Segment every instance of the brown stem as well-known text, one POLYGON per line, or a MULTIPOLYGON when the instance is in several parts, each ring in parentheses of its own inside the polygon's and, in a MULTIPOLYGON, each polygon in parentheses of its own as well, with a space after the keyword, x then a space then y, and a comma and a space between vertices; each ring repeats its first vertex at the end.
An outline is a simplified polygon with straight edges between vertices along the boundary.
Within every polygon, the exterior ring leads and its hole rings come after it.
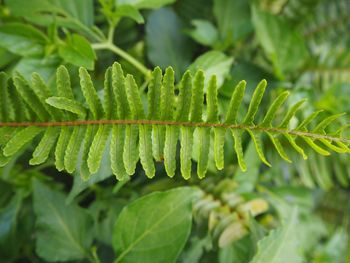
POLYGON ((31 126, 42 127, 56 127, 69 126, 104 125, 115 125, 119 124, 130 125, 134 124, 151 125, 171 125, 175 126, 198 127, 213 127, 231 129, 247 129, 259 131, 264 132, 272 132, 292 135, 297 136, 302 136, 309 137, 315 139, 325 139, 333 141, 340 141, 345 143, 350 144, 350 140, 345 138, 303 131, 283 129, 284 128, 265 127, 252 125, 240 124, 215 123, 197 122, 184 122, 161 120, 145 120, 83 120, 71 121, 49 122, 0 122, 0 127, 27 127, 31 126))

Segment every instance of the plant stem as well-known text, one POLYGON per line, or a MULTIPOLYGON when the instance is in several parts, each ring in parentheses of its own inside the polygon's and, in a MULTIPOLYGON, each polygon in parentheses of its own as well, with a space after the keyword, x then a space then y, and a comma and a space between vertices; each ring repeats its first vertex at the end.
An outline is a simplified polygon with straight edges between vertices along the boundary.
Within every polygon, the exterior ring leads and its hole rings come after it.
POLYGON ((100 260, 97 254, 97 250, 95 246, 91 248, 92 262, 95 263, 100 263, 100 260))
POLYGON ((93 49, 97 50, 101 50, 102 49, 109 50, 118 55, 126 60, 136 68, 147 77, 150 75, 150 70, 148 69, 140 62, 126 52, 115 45, 112 43, 108 42, 106 43, 100 43, 92 44, 93 49))
POLYGON ((128 178, 123 179, 125 180, 119 181, 118 182, 113 189, 113 194, 117 194, 122 187, 127 183, 130 181, 130 177, 126 177, 128 178))
POLYGON ((343 137, 338 137, 333 135, 329 135, 317 133, 310 131, 290 130, 286 128, 270 127, 260 126, 245 124, 214 123, 204 122, 198 122, 174 121, 162 120, 132 119, 120 119, 118 120, 86 120, 68 121, 46 122, 0 122, 0 127, 27 127, 31 126, 44 127, 77 126, 88 125, 116 125, 121 124, 126 125, 128 124, 133 125, 133 124, 137 125, 141 124, 146 125, 161 125, 193 127, 221 128, 232 129, 247 130, 252 130, 260 132, 268 132, 291 135, 293 136, 308 137, 314 139, 326 139, 326 140, 343 142, 349 144, 350 144, 350 139, 343 137))

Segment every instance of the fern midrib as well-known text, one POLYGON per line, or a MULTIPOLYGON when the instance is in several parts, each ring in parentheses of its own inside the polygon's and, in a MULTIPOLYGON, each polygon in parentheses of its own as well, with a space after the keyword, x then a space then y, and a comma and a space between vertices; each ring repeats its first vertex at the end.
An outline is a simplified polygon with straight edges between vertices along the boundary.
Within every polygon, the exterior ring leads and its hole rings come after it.
POLYGON ((147 120, 140 119, 136 120, 84 120, 72 121, 50 122, 0 122, 0 127, 28 127, 32 126, 43 127, 52 127, 75 126, 100 125, 107 125, 116 124, 125 125, 129 124, 158 125, 166 126, 167 125, 179 126, 194 127, 219 127, 229 129, 247 129, 264 132, 273 132, 281 134, 286 134, 303 137, 308 137, 314 139, 326 139, 332 141, 338 141, 350 144, 350 139, 338 137, 316 133, 305 131, 291 130, 282 128, 270 127, 265 127, 253 125, 243 124, 212 123, 202 122, 185 122, 162 120, 147 120))

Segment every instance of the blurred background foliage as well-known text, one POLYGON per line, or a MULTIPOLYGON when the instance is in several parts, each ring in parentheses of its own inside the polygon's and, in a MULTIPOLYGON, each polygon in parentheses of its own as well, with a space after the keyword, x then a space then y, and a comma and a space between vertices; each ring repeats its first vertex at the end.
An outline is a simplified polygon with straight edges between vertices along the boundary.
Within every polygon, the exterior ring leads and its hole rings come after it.
MULTIPOLYGON (((226 109, 234 87, 240 79, 247 80, 249 93, 262 78, 268 79, 269 86, 267 102, 275 97, 282 88, 292 90, 292 95, 288 102, 291 105, 302 97, 309 98, 302 114, 306 116, 314 109, 324 109, 324 115, 350 111, 350 11, 350 0, 265 0, 257 1, 235 0, 39 0, 2 0, 0 6, 0 70, 10 73, 17 70, 29 79, 32 72, 38 72, 53 85, 55 77, 54 72, 61 63, 70 69, 73 85, 78 86, 77 67, 82 66, 92 71, 98 89, 102 88, 104 71, 115 61, 120 62, 126 71, 134 75, 141 87, 145 88, 149 80, 149 70, 158 65, 163 69, 170 65, 174 68, 178 78, 187 70, 203 69, 207 76, 217 74, 219 86, 219 105, 222 112, 226 109)), ((310 151, 306 161, 291 151, 288 155, 293 156, 293 164, 284 163, 266 141, 264 147, 273 168, 262 166, 248 140, 245 149, 248 171, 244 174, 237 168, 232 139, 228 138, 225 147, 225 169, 219 172, 212 168, 204 181, 193 177, 185 182, 179 174, 172 179, 166 177, 162 164, 157 164, 157 179, 147 180, 140 166, 129 181, 117 182, 106 165, 88 181, 83 181, 78 175, 72 176, 52 169, 53 161, 34 167, 24 165, 30 157, 26 152, 0 170, 0 262, 86 261, 95 262, 113 262, 118 251, 114 244, 114 224, 122 208, 138 198, 153 192, 187 185, 196 186, 199 193, 193 205, 193 223, 190 235, 176 262, 309 262, 350 262, 349 190, 350 176, 349 155, 320 156, 310 151), (63 216, 59 218, 49 210, 51 206, 63 216), (264 255, 266 249, 270 254, 264 255)))

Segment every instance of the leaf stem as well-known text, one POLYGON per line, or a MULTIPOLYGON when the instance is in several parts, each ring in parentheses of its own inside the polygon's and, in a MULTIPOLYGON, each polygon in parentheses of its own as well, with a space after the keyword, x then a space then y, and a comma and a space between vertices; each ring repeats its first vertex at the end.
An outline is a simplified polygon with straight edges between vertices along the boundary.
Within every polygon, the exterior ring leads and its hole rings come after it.
POLYGON ((132 124, 139 125, 137 124, 148 125, 170 125, 174 126, 197 127, 207 127, 233 129, 249 130, 253 130, 263 132, 269 132, 283 134, 288 134, 293 136, 308 137, 314 139, 326 139, 332 141, 340 141, 345 143, 350 144, 350 139, 328 135, 316 133, 305 131, 295 130, 291 130, 283 128, 268 127, 244 124, 214 123, 200 122, 185 122, 157 120, 143 120, 145 119, 129 120, 108 120, 102 119, 104 120, 86 120, 68 121, 46 122, 0 122, 0 127, 29 127, 29 126, 46 127, 78 126, 95 125, 116 125, 121 124, 125 125, 132 124))
POLYGON ((136 68, 148 78, 148 77, 150 74, 150 70, 140 62, 123 50, 112 43, 111 42, 107 42, 105 43, 98 43, 92 44, 93 49, 98 50, 109 50, 118 55, 126 60, 136 68))
POLYGON ((91 249, 91 262, 94 263, 101 263, 99 258, 97 254, 97 249, 94 245, 91 249))

